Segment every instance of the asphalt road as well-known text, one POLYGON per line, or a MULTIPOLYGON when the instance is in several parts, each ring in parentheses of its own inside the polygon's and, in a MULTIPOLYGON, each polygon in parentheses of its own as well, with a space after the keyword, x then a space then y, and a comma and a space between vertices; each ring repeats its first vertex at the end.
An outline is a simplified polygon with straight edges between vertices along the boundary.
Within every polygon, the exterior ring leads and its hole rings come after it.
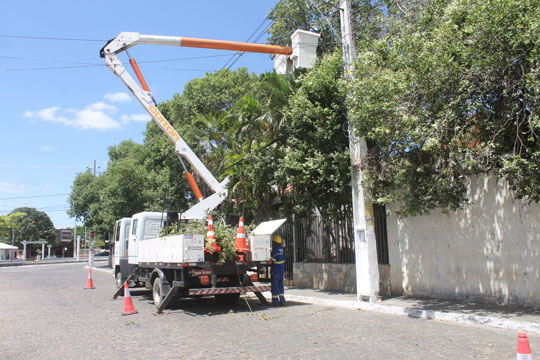
MULTIPOLYGON (((103 272, 93 272, 94 290, 85 290, 88 271, 83 264, 56 264, 49 265, 0 268, 0 359, 7 359, 234 359, 417 359, 516 359, 517 333, 513 331, 397 316, 366 311, 356 311, 295 303, 276 308, 258 304, 258 300, 249 300, 250 309, 243 298, 236 306, 217 306, 211 298, 183 301, 159 315, 155 315, 149 291, 132 290, 133 305, 139 314, 122 317, 123 299, 111 300, 115 287, 111 275, 103 272)), ((528 336, 532 345, 540 343, 540 338, 533 334, 528 336)))

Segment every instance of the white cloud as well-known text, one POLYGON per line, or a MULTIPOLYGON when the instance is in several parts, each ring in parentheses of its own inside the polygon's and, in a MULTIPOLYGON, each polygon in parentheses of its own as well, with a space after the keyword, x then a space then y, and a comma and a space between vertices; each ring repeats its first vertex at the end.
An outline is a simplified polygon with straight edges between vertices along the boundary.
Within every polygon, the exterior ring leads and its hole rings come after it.
POLYGON ((112 113, 117 111, 117 110, 116 106, 104 103, 104 102, 99 101, 86 106, 86 108, 91 110, 94 111, 107 111, 112 113))
MULTIPOLYGON (((25 111, 24 116, 32 121, 41 120, 48 122, 61 124, 83 130, 98 130, 103 131, 115 129, 119 129, 121 125, 124 125, 131 122, 146 122, 151 119, 149 115, 143 113, 126 115, 124 114, 119 114, 119 108, 109 103, 121 103, 131 101, 128 93, 105 94, 103 98, 108 102, 98 101, 85 106, 82 110, 78 109, 68 108, 64 109, 58 106, 54 106, 36 111, 25 111)), ((51 149, 42 148, 43 152, 51 149)))
POLYGON ((131 101, 131 97, 127 93, 123 92, 118 92, 120 93, 109 93, 104 95, 103 98, 109 102, 112 103, 127 103, 131 101))
POLYGON ((123 124, 125 124, 129 122, 147 122, 151 120, 151 117, 147 114, 133 114, 129 115, 122 115, 121 120, 123 124))
POLYGON ((21 184, 12 184, 5 182, 0 182, 0 193, 9 193, 9 194, 22 192, 26 190, 26 186, 21 184))
POLYGON ((46 122, 58 123, 84 130, 105 130, 116 129, 120 127, 120 123, 112 118, 110 114, 117 112, 117 107, 101 102, 97 102, 86 106, 83 110, 78 110, 68 109, 64 111, 58 106, 47 108, 36 112, 26 111, 24 115, 28 118, 45 120, 46 122), (59 115, 58 112, 62 112, 68 115, 59 115))
POLYGON ((75 127, 83 129, 94 129, 103 130, 116 129, 120 127, 120 123, 113 119, 104 112, 102 111, 97 111, 90 108, 85 108, 85 109, 77 113, 76 117, 74 121, 75 127))
POLYGON ((45 145, 41 147, 41 151, 46 152, 52 150, 56 148, 56 146, 53 146, 45 145))
POLYGON ((24 114, 25 117, 30 118, 40 118, 44 120, 54 122, 56 117, 55 113, 60 109, 60 107, 54 106, 55 107, 46 108, 36 112, 26 111, 24 114))

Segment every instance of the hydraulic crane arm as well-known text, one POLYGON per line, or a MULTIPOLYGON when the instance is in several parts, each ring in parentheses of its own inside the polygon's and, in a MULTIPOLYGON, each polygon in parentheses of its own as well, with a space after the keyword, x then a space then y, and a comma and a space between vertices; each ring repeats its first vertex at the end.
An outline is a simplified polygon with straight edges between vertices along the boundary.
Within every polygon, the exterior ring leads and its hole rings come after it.
POLYGON ((272 45, 240 42, 182 37, 172 36, 145 35, 134 32, 122 32, 115 38, 108 42, 106 46, 102 48, 100 56, 103 58, 108 54, 115 53, 117 54, 139 44, 163 45, 189 47, 228 50, 247 52, 275 54, 288 55, 292 55, 292 48, 272 45))
POLYGON ((229 179, 227 178, 220 183, 206 167, 158 109, 149 88, 134 59, 130 59, 130 63, 136 76, 139 81, 140 85, 136 82, 118 58, 119 54, 138 44, 167 45, 240 51, 285 55, 291 55, 294 51, 288 47, 249 43, 167 36, 143 35, 133 32, 123 32, 107 43, 100 51, 100 56, 105 59, 107 67, 120 78, 152 118, 175 145, 175 151, 184 168, 191 187, 200 202, 182 214, 182 219, 203 219, 207 211, 216 208, 227 196, 227 186, 229 179), (182 161, 182 157, 186 159, 197 173, 215 193, 208 198, 203 199, 198 187, 182 161))

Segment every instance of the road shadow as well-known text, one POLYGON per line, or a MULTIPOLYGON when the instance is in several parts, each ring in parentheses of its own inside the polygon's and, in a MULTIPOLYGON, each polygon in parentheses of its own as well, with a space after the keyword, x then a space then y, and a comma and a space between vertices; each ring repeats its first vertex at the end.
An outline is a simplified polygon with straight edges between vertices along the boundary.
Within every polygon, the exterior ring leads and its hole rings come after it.
MULTIPOLYGON (((181 312, 188 315, 197 316, 220 316, 235 313, 259 313, 270 309, 278 311, 285 308, 300 306, 305 306, 306 304, 295 302, 288 302, 283 306, 273 306, 270 302, 263 304, 259 299, 249 296, 241 296, 239 300, 236 304, 218 304, 213 296, 203 296, 194 298, 190 297, 171 301, 163 312, 166 313, 172 313, 181 312)), ((154 307, 152 296, 152 291, 142 288, 129 289, 133 301, 150 305, 154 307)))
POLYGON ((414 297, 397 297, 383 299, 382 303, 398 303, 405 307, 412 317, 416 315, 418 310, 447 313, 458 313, 466 315, 485 316, 495 316, 499 318, 514 318, 536 317, 540 318, 540 307, 536 307, 521 305, 515 305, 495 304, 476 301, 469 301, 449 300, 414 297))

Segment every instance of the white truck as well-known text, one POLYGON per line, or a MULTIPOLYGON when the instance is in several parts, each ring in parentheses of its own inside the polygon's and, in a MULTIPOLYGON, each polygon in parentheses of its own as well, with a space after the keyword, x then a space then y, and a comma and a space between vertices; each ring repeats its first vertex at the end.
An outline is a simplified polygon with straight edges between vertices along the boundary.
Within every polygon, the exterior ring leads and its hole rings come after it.
MULTIPOLYGON (((268 273, 266 268, 270 265, 271 235, 285 222, 285 218, 261 223, 251 233, 248 240, 249 251, 246 258, 241 261, 228 261, 224 263, 209 260, 209 256, 205 251, 205 234, 187 234, 158 237, 159 229, 167 223, 167 213, 153 212, 136 213, 131 219, 127 239, 127 262, 123 268, 116 266, 115 273, 119 289, 114 297, 121 295, 123 282, 128 281, 128 284, 142 286, 152 290, 152 296, 157 312, 161 312, 171 300, 194 296, 214 296, 218 302, 229 303, 237 301, 241 293, 254 292, 263 302, 267 300, 259 293, 271 290, 268 284, 257 283, 259 274, 268 273)), ((123 218, 116 223, 118 231, 125 234, 122 227, 128 219, 123 218)), ((125 245, 121 236, 119 246, 125 245)))
MULTIPOLYGON (((127 281, 129 285, 143 285, 152 290, 154 303, 158 312, 162 311, 174 297, 213 295, 220 301, 236 301, 241 293, 254 292, 262 302, 266 301, 260 292, 269 290, 269 285, 253 285, 255 278, 247 275, 251 271, 257 274, 270 264, 271 235, 284 223, 285 219, 264 222, 258 225, 248 240, 249 251, 241 261, 230 261, 220 264, 204 258, 205 236, 201 234, 189 234, 161 237, 157 236, 160 228, 171 222, 167 213, 142 212, 116 222, 115 231, 114 271, 119 289, 115 295, 115 299, 122 291, 121 285, 127 281)), ((199 159, 159 110, 135 60, 130 57, 129 62, 139 82, 140 86, 126 70, 118 55, 138 44, 169 45, 276 54, 275 63, 282 73, 294 67, 311 67, 316 59, 316 51, 319 34, 298 30, 292 36, 292 48, 270 45, 169 36, 144 35, 133 32, 123 32, 109 42, 101 49, 100 56, 105 59, 107 67, 120 78, 152 118, 175 145, 175 151, 184 169, 189 184, 199 202, 181 214, 172 214, 174 219, 189 221, 203 221, 208 213, 226 199, 228 178, 219 182, 199 159), (193 169, 214 193, 204 199, 192 175, 188 171, 183 159, 187 160, 193 169)))

